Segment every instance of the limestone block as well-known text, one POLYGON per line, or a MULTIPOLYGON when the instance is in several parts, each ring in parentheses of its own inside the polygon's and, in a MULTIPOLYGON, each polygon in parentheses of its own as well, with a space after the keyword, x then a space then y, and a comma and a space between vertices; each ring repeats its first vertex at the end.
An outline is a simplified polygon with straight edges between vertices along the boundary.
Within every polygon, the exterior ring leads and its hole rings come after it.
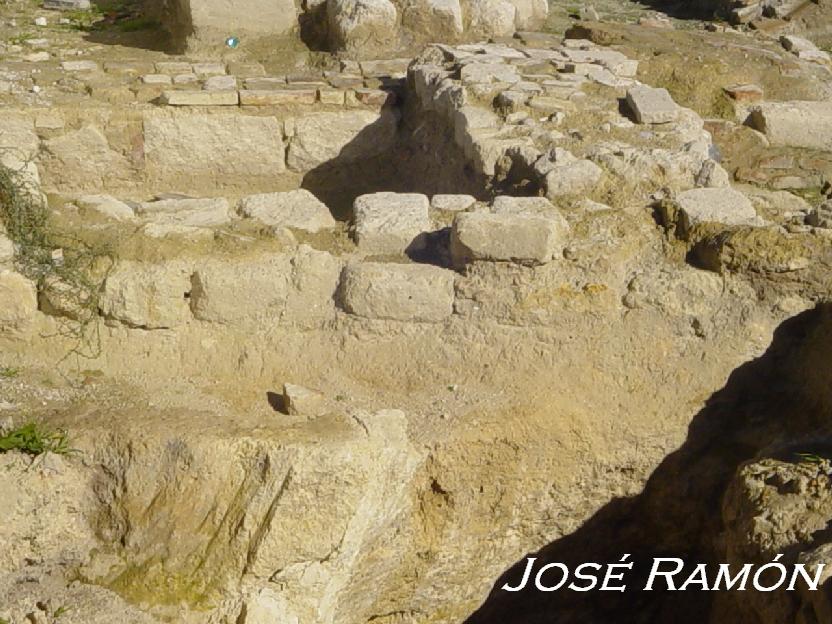
POLYGON ((473 260, 502 261, 512 261, 525 264, 544 264, 561 255, 566 242, 569 228, 562 216, 558 215, 463 213, 456 216, 451 235, 451 251, 456 264, 463 264, 473 260))
POLYGON ((394 110, 384 109, 378 112, 362 110, 314 113, 297 118, 294 125, 295 130, 289 146, 287 162, 290 169, 302 172, 308 171, 328 161, 350 162, 376 156, 387 151, 394 143, 397 131, 398 117, 394 110))
POLYGON ((341 305, 348 312, 365 318, 417 322, 439 322, 452 315, 454 296, 454 272, 430 265, 419 264, 355 263, 347 266, 343 272, 340 294, 341 305))
POLYGON ((17 272, 6 269, 0 269, 0 331, 18 328, 33 318, 37 312, 37 291, 34 283, 17 272))
POLYGON ((356 243, 362 252, 377 254, 398 254, 423 247, 422 235, 430 230, 429 209, 429 202, 426 196, 418 194, 400 194, 388 192, 380 192, 357 197, 353 205, 356 243))
POLYGON ((75 200, 75 203, 78 207, 82 215, 94 216, 98 216, 118 221, 129 221, 135 218, 134 210, 129 205, 109 195, 101 194, 96 195, 84 195, 75 200))
POLYGON ((397 32, 397 11, 395 5, 388 0, 328 0, 327 5, 327 15, 329 28, 330 44, 333 49, 356 53, 370 54, 380 52, 392 44, 397 32))
POLYGON ((144 220, 157 225, 171 225, 191 227, 211 227, 227 224, 231 219, 230 208, 227 200, 223 198, 208 198, 202 199, 192 198, 178 198, 147 202, 142 202, 136 211, 144 220))
POLYGON ((676 120, 679 115, 679 107, 672 99, 667 90, 662 88, 653 88, 642 84, 628 89, 626 97, 627 105, 633 113, 638 123, 649 124, 669 123, 676 120))
POLYGON ((100 305, 103 315, 131 326, 150 329, 171 328, 181 325, 187 321, 190 315, 187 297, 191 290, 190 267, 180 262, 169 262, 162 264, 154 264, 131 261, 121 261, 108 276, 102 294, 100 305))
POLYGON ((150 172, 162 177, 179 175, 204 176, 213 180, 218 176, 271 176, 285 170, 283 138, 281 125, 274 116, 258 117, 235 114, 175 114, 171 115, 149 115, 144 118, 145 158, 150 172))
POLYGON ((517 11, 515 5, 505 0, 465 0, 462 5, 466 31, 473 37, 509 36, 514 34, 517 11))
POLYGON ((591 191, 600 180, 603 174, 603 170, 591 160, 583 159, 553 167, 545 176, 545 182, 546 196, 551 200, 566 195, 578 195, 591 191))
POLYGON ((749 121, 753 127, 766 135, 772 145, 804 148, 828 151, 832 145, 832 101, 790 101, 788 102, 764 102, 754 107, 749 121))
POLYGON ((161 97, 161 102, 170 106, 236 106, 239 102, 239 97, 237 91, 225 91, 219 90, 215 91, 197 90, 178 90, 176 91, 165 91, 161 97))
POLYGON ((403 12, 402 21, 403 27, 421 36, 432 40, 451 41, 459 38, 463 33, 463 25, 462 10, 459 0, 412 0, 405 5, 403 12))
POLYGON ((336 222, 326 205, 321 202, 311 193, 303 188, 295 191, 251 195, 240 199, 240 213, 247 217, 255 219, 267 225, 278 227, 285 227, 302 230, 314 233, 321 230, 336 227, 336 222))
MULTIPOLYGON (((682 234, 689 232, 692 228, 703 223, 718 223, 726 226, 761 225, 761 221, 756 212, 750 200, 741 192, 728 188, 698 188, 678 193, 673 203, 673 207, 676 211, 675 220, 682 234)), ((669 213, 669 209, 665 208, 665 222, 674 221, 674 215, 669 213)))
POLYGON ((475 204, 476 200, 473 196, 462 194, 438 194, 431 197, 431 209, 449 212, 461 212, 469 209, 475 204))

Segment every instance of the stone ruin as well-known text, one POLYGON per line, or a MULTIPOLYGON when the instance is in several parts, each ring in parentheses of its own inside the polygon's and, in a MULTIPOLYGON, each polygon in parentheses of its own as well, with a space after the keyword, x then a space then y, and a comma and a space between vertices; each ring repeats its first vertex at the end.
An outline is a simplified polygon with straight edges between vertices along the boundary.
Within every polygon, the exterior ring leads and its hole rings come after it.
MULTIPOLYGON (((687 557, 764 563, 783 550, 796 561, 827 561, 829 547, 814 540, 832 516, 827 484, 829 294, 832 290, 832 124, 830 60, 792 34, 764 40, 744 33, 672 33, 701 57, 737 53, 763 60, 762 86, 719 76, 717 118, 655 67, 662 54, 654 26, 577 26, 564 34, 538 31, 549 7, 523 2, 330 2, 233 8, 185 2, 152 9, 193 45, 188 56, 136 49, 124 58, 72 31, 4 44, 0 66, 0 161, 35 203, 43 201, 59 239, 32 270, 24 239, 11 218, 0 235, 0 438, 30 418, 67 430, 77 454, 0 453, 4 507, 0 514, 0 617, 12 622, 310 624, 544 622, 554 612, 581 622, 632 612, 633 594, 573 602, 561 595, 506 597, 496 589, 527 551, 552 561, 676 552, 687 557), (280 71, 237 53, 199 52, 200 41, 301 31, 308 26, 345 55, 280 71), (61 272, 78 252, 101 243, 107 250, 88 266, 93 292, 61 272), (817 90, 781 89, 777 80, 788 70, 817 90), (646 46, 642 55, 620 43, 620 32, 646 46)), ((723 596, 689 606, 663 595, 643 607, 659 622, 737 621, 804 624, 823 621, 830 604, 827 593, 723 596)))

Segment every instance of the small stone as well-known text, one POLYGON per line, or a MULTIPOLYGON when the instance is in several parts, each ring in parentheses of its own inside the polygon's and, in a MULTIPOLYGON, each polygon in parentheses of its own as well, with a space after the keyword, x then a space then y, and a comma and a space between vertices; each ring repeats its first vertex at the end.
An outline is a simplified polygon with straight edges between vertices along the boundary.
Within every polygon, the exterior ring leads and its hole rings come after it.
POLYGON ((0 234, 0 264, 9 263, 14 259, 15 253, 15 247, 13 242, 4 234, 0 234))
POLYGON ((211 227, 227 224, 231 219, 229 204, 225 198, 212 198, 198 199, 188 198, 186 199, 166 199, 158 201, 140 203, 136 212, 146 221, 163 225, 180 225, 194 227, 211 227))
POLYGON ((237 87, 237 81, 235 77, 230 75, 215 75, 217 76, 212 76, 206 79, 203 85, 203 89, 207 91, 212 91, 235 90, 237 87))
POLYGON ((34 25, 41 27, 44 27, 48 25, 48 20, 44 17, 36 17, 33 21, 34 25))
POLYGON ((551 200, 566 195, 578 195, 589 192, 596 186, 603 176, 603 170, 592 161, 584 159, 553 167, 545 176, 545 187, 546 197, 551 200))
POLYGON ((303 188, 295 191, 259 194, 247 196, 241 199, 239 209, 241 214, 249 218, 255 219, 266 225, 278 227, 286 227, 315 233, 321 230, 334 228, 337 224, 326 205, 321 202, 311 193, 303 188))
POLYGON ((180 74, 193 73, 192 66, 189 62, 166 61, 155 63, 155 68, 158 73, 175 74, 180 74))
POLYGON ((164 91, 161 97, 161 103, 172 106, 236 106, 239 102, 238 91, 183 91, 164 91))
POLYGON ((354 201, 353 210, 354 214, 356 243, 361 251, 377 254, 399 254, 414 250, 420 249, 424 246, 423 235, 430 229, 429 210, 429 202, 426 196, 418 194, 404 193, 379 192, 360 196, 354 201))
POLYGON ((430 205, 432 209, 450 212, 462 212, 467 210, 475 204, 476 200, 473 196, 462 194, 440 194, 432 196, 430 205))
POLYGON ((731 97, 734 101, 745 103, 750 103, 759 101, 763 99, 764 93, 761 87, 755 84, 743 84, 741 85, 735 85, 724 88, 725 93, 731 97))
POLYGON ((100 68, 96 62, 88 60, 79 60, 77 61, 65 61, 61 63, 61 68, 65 71, 73 72, 92 71, 96 71, 100 68))
POLYGON ((322 88, 318 90, 318 100, 323 104, 328 104, 342 106, 345 102, 345 92, 340 90, 322 88))
POLYGON ((40 52, 36 52, 25 56, 24 59, 25 61, 34 63, 48 61, 50 58, 49 52, 42 51, 40 52))
POLYGON ((92 214, 119 221, 126 221, 133 220, 135 216, 133 209, 127 204, 109 195, 87 195, 78 198, 75 202, 80 210, 82 214, 92 214))
POLYGON ((226 74, 226 66, 219 63, 195 63, 191 66, 194 73, 201 77, 213 76, 226 74))
POLYGON ((807 225, 813 226, 819 228, 832 229, 832 201, 827 201, 811 211, 806 218, 807 225))
POLYGON ((287 414, 295 416, 315 417, 324 414, 326 410, 326 400, 324 395, 317 391, 306 388, 302 386, 286 383, 283 388, 283 394, 284 408, 287 414))
POLYGON ((91 8, 90 0, 44 0, 42 5, 44 9, 68 11, 85 11, 91 8))
POLYGON ((172 83, 172 80, 170 76, 165 74, 148 74, 141 77, 144 84, 159 84, 168 85, 172 83))
POLYGON ((667 123, 677 120, 679 113, 679 107, 672 99, 668 91, 662 88, 656 88, 640 85, 627 90, 626 100, 638 123, 647 124, 667 123))
POLYGON ((198 82, 198 78, 196 74, 190 73, 184 73, 182 74, 178 74, 172 77, 173 84, 192 84, 198 82))
POLYGON ((247 89, 239 92, 240 100, 240 104, 244 106, 270 106, 295 104, 304 105, 302 104, 310 105, 315 103, 317 99, 317 89, 296 89, 252 90, 247 89))
POLYGON ((684 237, 695 227, 703 223, 715 223, 727 226, 758 226, 762 224, 750 200, 741 192, 728 188, 699 188, 679 193, 672 203, 676 211, 675 220, 665 203, 663 209, 665 223, 676 222, 680 234, 684 237))

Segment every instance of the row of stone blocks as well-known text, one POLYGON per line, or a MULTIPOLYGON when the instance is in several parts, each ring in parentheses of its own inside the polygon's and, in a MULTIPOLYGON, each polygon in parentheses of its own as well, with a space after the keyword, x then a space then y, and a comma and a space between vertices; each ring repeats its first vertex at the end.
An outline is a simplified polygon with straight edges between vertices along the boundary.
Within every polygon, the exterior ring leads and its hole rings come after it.
MULTIPOLYGON (((363 318, 418 322, 440 322, 454 314, 456 271, 436 265, 409 262, 406 256, 432 230, 427 196, 416 194, 378 193, 359 197, 355 203, 355 233, 358 254, 341 257, 303 245, 286 252, 227 258, 174 259, 161 264, 133 261, 120 261, 106 280, 100 305, 102 317, 131 327, 152 329, 175 328, 193 320, 225 324, 277 323, 312 328, 334 319, 337 309, 363 318), (372 257, 395 257, 391 262, 372 261, 372 257)), ((554 205, 542 198, 497 198, 489 209, 476 204, 472 197, 455 195, 434 196, 434 207, 445 212, 467 210, 456 214, 450 234, 451 255, 457 268, 474 261, 503 261, 530 265, 543 264, 561 257, 570 226, 554 205)), ((13 325, 34 315, 38 307, 34 285, 10 270, 0 278, 0 292, 6 287, 22 303, 4 317, 0 310, 0 325, 13 325)), ((242 204, 249 217, 269 221, 267 196, 254 196, 242 204)), ((60 300, 41 301, 41 307, 70 317, 74 312, 60 300)), ((328 228, 330 221, 318 223, 328 228)))

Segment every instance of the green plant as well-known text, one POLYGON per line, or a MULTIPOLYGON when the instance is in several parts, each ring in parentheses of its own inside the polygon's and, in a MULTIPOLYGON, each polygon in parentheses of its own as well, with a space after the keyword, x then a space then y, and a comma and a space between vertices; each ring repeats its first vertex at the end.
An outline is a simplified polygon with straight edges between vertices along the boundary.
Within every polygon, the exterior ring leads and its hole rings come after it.
POLYGON ((802 462, 815 464, 819 464, 827 460, 819 455, 812 453, 799 452, 794 455, 802 462))
POLYGON ((24 453, 37 456, 47 452, 66 455, 75 451, 70 447, 67 434, 63 429, 51 430, 43 429, 32 421, 0 437, 0 453, 12 450, 18 450, 24 453))
POLYGON ((0 366, 0 379, 13 379, 17 377, 20 373, 20 369, 16 367, 8 366, 0 366))
POLYGON ((55 610, 53 614, 53 618, 56 619, 69 612, 71 609, 70 607, 63 605, 62 605, 55 610))
POLYGON ((90 357, 96 356, 100 348, 98 318, 99 300, 105 279, 113 264, 112 253, 106 245, 87 242, 52 225, 48 206, 38 189, 33 187, 27 174, 28 161, 17 171, 0 164, 0 221, 4 224, 9 238, 16 244, 15 264, 21 273, 36 283, 41 294, 49 304, 59 312, 61 320, 59 334, 75 340, 68 354, 90 357))

